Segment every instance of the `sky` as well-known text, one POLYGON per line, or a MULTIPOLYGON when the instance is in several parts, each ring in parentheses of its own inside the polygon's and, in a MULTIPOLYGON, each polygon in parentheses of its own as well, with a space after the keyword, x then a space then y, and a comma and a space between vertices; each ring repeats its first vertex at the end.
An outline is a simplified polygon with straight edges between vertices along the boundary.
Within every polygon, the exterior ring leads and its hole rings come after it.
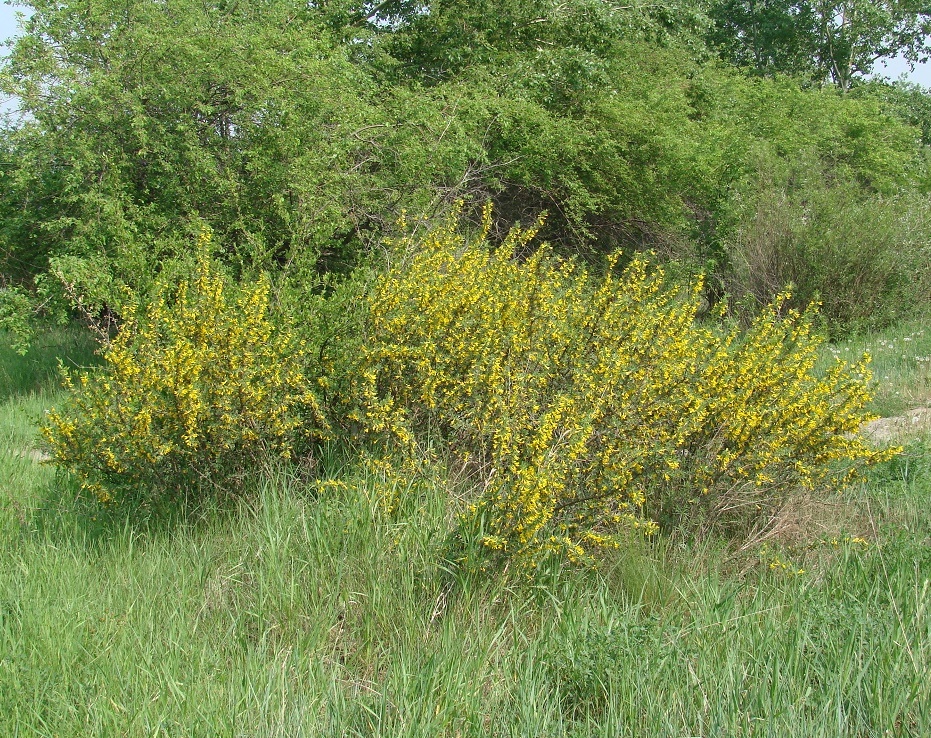
MULTIPOLYGON (((894 59, 888 61, 885 67, 878 63, 874 73, 893 79, 893 80, 904 74, 908 79, 925 87, 931 88, 931 63, 919 64, 913 72, 909 71, 907 63, 901 59, 894 59)), ((17 9, 3 2, 0 6, 0 40, 8 39, 17 32, 15 14, 17 9)), ((9 110, 16 105, 13 101, 0 99, 0 110, 9 110)), ((6 53, 4 49, 0 49, 0 54, 6 53)))
POLYGON ((5 4, 0 5, 0 37, 5 39, 15 32, 15 20, 14 16, 15 10, 14 8, 5 4))
MULTIPOLYGON (((16 33, 15 9, 5 4, 0 4, 0 41, 5 40, 16 33)), ((0 114, 15 110, 15 101, 8 99, 0 92, 0 114)), ((5 54, 6 50, 0 47, 0 54, 5 54)))
POLYGON ((898 79, 903 74, 911 81, 926 87, 931 88, 931 63, 916 64, 914 71, 909 70, 908 64, 905 60, 897 58, 888 61, 884 69, 882 63, 877 64, 874 70, 875 74, 894 80, 898 79))

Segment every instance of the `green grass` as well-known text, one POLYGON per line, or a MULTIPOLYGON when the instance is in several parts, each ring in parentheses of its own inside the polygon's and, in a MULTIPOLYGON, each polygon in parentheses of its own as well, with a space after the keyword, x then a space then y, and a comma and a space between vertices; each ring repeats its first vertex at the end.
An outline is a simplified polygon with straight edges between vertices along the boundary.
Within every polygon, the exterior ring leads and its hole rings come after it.
POLYGON ((874 375, 876 391, 872 411, 881 416, 894 416, 913 408, 931 406, 931 321, 925 319, 916 319, 901 325, 881 331, 855 337, 828 348, 825 354, 828 359, 835 357, 851 360, 867 352, 872 356, 871 369, 874 375))
POLYGON ((284 469, 265 475, 238 509, 217 509, 178 519, 99 509, 29 452, 40 413, 58 399, 48 370, 57 351, 88 357, 87 346, 63 332, 41 357, 0 356, 7 383, 0 398, 0 438, 10 439, 0 459, 0 736, 925 736, 931 727, 931 439, 920 440, 844 498, 820 501, 797 525, 804 532, 741 553, 710 542, 701 546, 673 538, 633 539, 595 571, 553 570, 529 581, 506 575, 484 581, 451 573, 441 557, 448 513, 442 485, 423 482, 398 491, 400 504, 390 515, 379 505, 382 481, 333 455, 328 473, 344 486, 318 495, 284 469))
POLYGON ((67 367, 81 367, 95 364, 97 360, 95 353, 96 345, 91 335, 72 326, 65 327, 55 326, 39 333, 25 356, 20 356, 11 349, 5 335, 0 331, 0 401, 54 390, 58 385, 59 372, 58 365, 60 359, 67 367))

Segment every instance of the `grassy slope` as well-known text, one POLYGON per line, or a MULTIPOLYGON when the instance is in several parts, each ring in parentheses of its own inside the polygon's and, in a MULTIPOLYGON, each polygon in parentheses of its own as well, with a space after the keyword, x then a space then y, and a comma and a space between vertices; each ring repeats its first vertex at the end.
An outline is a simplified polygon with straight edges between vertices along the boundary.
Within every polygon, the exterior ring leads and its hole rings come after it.
POLYGON ((633 542, 596 573, 565 570, 538 582, 461 582, 443 571, 438 551, 446 513, 440 488, 411 488, 392 516, 380 511, 378 481, 348 468, 332 472, 346 487, 317 497, 285 474, 271 475, 242 510, 210 513, 197 522, 131 521, 81 503, 70 484, 29 454, 35 419, 57 396, 47 380, 49 356, 77 350, 67 334, 54 334, 43 351, 26 360, 0 355, 0 619, 0 735, 196 736, 403 735, 859 736, 931 735, 931 442, 919 442, 847 497, 799 511, 794 527, 807 529, 794 547, 785 544, 728 557, 716 549, 696 550, 673 541, 633 542), (871 540, 868 545, 843 540, 845 530, 871 540))
POLYGON ((872 369, 877 386, 872 410, 881 416, 892 416, 917 407, 931 406, 931 324, 926 320, 915 320, 900 326, 840 343, 824 353, 829 360, 833 355, 846 360, 866 351, 872 356, 872 369))

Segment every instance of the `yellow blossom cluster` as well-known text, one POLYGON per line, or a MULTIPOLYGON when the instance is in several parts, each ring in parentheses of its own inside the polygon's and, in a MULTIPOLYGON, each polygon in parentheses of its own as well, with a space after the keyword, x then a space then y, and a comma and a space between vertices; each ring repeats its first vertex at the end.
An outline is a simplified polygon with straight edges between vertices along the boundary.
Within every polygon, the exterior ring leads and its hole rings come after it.
POLYGON ((585 561, 599 547, 615 545, 617 530, 636 526, 649 533, 660 519, 701 508, 725 523, 765 517, 785 494, 801 487, 822 491, 845 484, 855 470, 889 454, 870 449, 856 432, 864 417, 868 380, 865 364, 839 365, 820 378, 813 371, 819 341, 808 316, 784 311, 784 295, 746 331, 708 327, 697 322, 702 284, 673 285, 645 258, 635 258, 621 271, 616 256, 598 278, 576 261, 555 258, 546 247, 528 248, 536 229, 515 229, 497 249, 486 243, 490 211, 485 211, 485 229, 470 238, 461 234, 456 216, 421 239, 407 238, 393 244, 393 263, 370 290, 364 334, 352 379, 353 419, 387 447, 413 447, 425 431, 441 437, 480 476, 466 516, 489 552, 531 565, 552 552, 585 561))
POLYGON ((260 277, 252 286, 236 288, 209 256, 210 233, 203 233, 198 246, 197 263, 190 277, 174 287, 163 279, 147 306, 128 318, 116 337, 103 348, 103 367, 73 376, 65 372, 65 385, 71 389, 65 408, 49 411, 43 433, 58 464, 75 472, 85 486, 106 502, 122 492, 156 488, 169 492, 185 492, 204 483, 228 485, 266 453, 289 457, 297 431, 314 426, 322 416, 302 370, 302 345, 290 331, 273 323, 270 313, 268 280, 260 277))
POLYGON ((759 550, 760 561, 767 564, 769 570, 785 576, 794 577, 806 574, 807 570, 799 567, 770 547, 769 544, 764 543, 759 550))

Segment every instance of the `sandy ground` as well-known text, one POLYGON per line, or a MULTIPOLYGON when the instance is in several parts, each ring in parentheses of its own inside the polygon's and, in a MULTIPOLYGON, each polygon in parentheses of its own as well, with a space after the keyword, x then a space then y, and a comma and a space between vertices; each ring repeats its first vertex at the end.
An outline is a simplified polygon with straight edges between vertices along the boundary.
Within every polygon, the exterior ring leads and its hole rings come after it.
POLYGON ((862 433, 875 442, 880 444, 895 442, 922 435, 931 431, 931 407, 921 407, 910 410, 903 415, 878 419, 865 424, 861 428, 862 433))

